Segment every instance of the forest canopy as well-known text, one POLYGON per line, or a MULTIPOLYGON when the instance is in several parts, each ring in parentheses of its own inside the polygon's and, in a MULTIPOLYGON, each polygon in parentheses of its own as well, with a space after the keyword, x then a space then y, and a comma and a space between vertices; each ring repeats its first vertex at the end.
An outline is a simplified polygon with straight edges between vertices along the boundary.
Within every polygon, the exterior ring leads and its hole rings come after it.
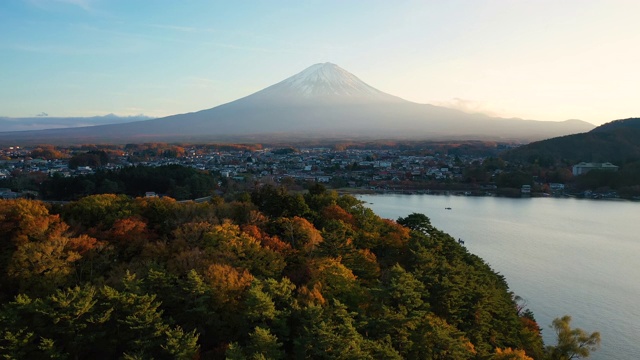
POLYGON ((0 215, 0 351, 6 358, 181 359, 278 359, 301 358, 338 359, 544 359, 555 350, 545 348, 533 313, 520 309, 504 278, 442 231, 433 227, 426 215, 414 214, 396 221, 380 218, 353 196, 341 196, 318 185, 302 195, 267 185, 229 202, 216 197, 207 203, 177 202, 171 198, 139 198, 110 194, 92 195, 62 206, 22 199, 1 201, 0 215))

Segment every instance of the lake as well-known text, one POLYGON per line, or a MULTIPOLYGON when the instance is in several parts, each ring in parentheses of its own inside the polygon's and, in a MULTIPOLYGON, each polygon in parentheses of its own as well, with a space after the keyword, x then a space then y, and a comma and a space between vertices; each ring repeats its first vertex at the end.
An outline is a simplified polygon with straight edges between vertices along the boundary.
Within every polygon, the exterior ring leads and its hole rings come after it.
POLYGON ((555 334, 550 326, 553 319, 567 314, 572 316, 572 327, 579 327, 588 332, 600 331, 602 340, 601 348, 592 354, 591 359, 640 359, 640 232, 640 202, 546 198, 513 198, 422 195, 358 195, 375 213, 384 218, 396 219, 414 212, 425 214, 437 228, 465 241, 468 250, 484 259, 495 271, 505 276, 512 291, 526 300, 543 331, 545 344, 555 344, 555 334))

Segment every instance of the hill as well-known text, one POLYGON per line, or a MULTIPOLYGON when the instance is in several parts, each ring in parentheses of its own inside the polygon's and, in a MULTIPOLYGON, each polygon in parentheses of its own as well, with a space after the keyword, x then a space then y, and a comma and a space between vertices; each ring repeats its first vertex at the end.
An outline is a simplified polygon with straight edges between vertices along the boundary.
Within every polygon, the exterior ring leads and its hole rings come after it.
POLYGON ((614 131, 618 129, 635 130, 640 130, 640 118, 627 118, 629 119, 616 120, 602 125, 592 130, 591 132, 609 132, 614 131))
POLYGON ((0 144, 35 143, 67 144, 72 143, 135 143, 156 141, 169 142, 183 141, 192 142, 221 141, 252 142, 283 140, 326 139, 458 139, 521 141, 525 142, 592 130, 593 125, 577 120, 557 122, 496 118, 480 114, 468 114, 457 110, 425 104, 417 104, 377 90, 333 63, 315 64, 293 76, 244 98, 209 109, 191 113, 169 116, 164 118, 113 125, 36 131, 0 133, 0 144))
POLYGON ((79 358, 234 359, 257 358, 282 359, 408 359, 424 358, 478 359, 517 349, 538 360, 545 355, 539 329, 531 313, 519 307, 504 278, 448 235, 433 227, 426 216, 414 213, 397 221, 381 219, 351 196, 339 196, 316 185, 303 195, 288 193, 285 189, 266 186, 228 202, 218 199, 205 203, 179 203, 169 198, 131 198, 121 195, 94 195, 60 207, 49 208, 40 202, 24 200, 0 200, 0 247, 0 303, 0 350, 10 358, 79 358))
POLYGON ((630 118, 610 122, 585 133, 564 136, 531 143, 506 152, 502 156, 505 160, 527 162, 532 163, 536 161, 542 165, 550 165, 560 161, 571 164, 579 162, 611 162, 618 165, 640 159, 640 118, 630 118))

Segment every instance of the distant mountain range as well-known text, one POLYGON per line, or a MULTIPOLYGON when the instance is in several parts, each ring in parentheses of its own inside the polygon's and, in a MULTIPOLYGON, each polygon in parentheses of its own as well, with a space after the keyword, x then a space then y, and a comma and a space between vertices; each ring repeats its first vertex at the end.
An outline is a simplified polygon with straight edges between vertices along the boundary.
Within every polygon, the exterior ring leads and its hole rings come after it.
POLYGON ((0 132, 19 131, 41 130, 63 128, 82 127, 112 124, 119 124, 128 122, 149 120, 154 118, 145 115, 125 116, 118 116, 114 114, 108 114, 103 116, 85 117, 50 117, 46 115, 41 115, 34 117, 13 118, 9 117, 0 117, 0 132))
POLYGON ((551 163, 561 160, 569 163, 586 162, 610 162, 619 165, 630 162, 640 161, 640 118, 631 118, 609 122, 585 133, 563 136, 535 142, 513 149, 501 156, 510 161, 541 162, 551 163))
POLYGON ((291 77, 246 97, 206 110, 156 119, 98 126, 61 129, 0 133, 0 143, 122 143, 160 141, 166 142, 243 141, 262 142, 270 140, 332 139, 363 139, 504 140, 526 142, 588 131, 595 127, 591 124, 577 120, 557 122, 496 118, 481 114, 470 114, 448 108, 425 104, 417 104, 377 90, 335 64, 324 63, 314 65, 291 77))

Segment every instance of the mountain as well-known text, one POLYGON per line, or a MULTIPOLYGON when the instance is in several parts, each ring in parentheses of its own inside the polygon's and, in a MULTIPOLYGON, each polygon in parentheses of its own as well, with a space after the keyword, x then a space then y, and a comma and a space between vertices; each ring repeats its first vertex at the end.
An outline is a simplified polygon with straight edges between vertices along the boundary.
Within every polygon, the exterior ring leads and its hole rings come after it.
POLYGON ((314 65, 291 77, 246 97, 206 110, 156 119, 122 124, 79 128, 7 133, 0 133, 0 143, 10 142, 85 143, 115 142, 184 141, 198 142, 211 141, 236 141, 299 140, 309 138, 356 139, 380 139, 401 138, 424 139, 469 139, 529 141, 592 130, 593 125, 582 121, 548 122, 528 120, 495 118, 480 114, 468 114, 457 110, 425 104, 417 104, 380 91, 365 83, 354 75, 332 63, 314 65))
POLYGON ((502 155, 506 160, 532 162, 536 161, 551 164, 560 160, 570 163, 587 162, 610 162, 619 165, 632 161, 640 160, 640 118, 630 118, 610 122, 600 126, 586 133, 570 135, 534 142, 509 151, 502 155))
POLYGON ((640 130, 640 118, 629 118, 627 119, 617 120, 609 122, 598 127, 592 130, 591 132, 614 132, 619 129, 623 129, 623 131, 630 130, 640 130))
POLYGON ((109 124, 118 124, 136 121, 148 120, 153 118, 144 115, 126 116, 122 117, 114 114, 108 114, 103 116, 85 117, 55 117, 43 116, 16 118, 6 117, 0 117, 0 132, 37 130, 63 128, 80 127, 93 126, 109 124))
POLYGON ((320 99, 333 102, 360 102, 364 103, 383 102, 404 102, 400 98, 387 94, 372 87, 362 81, 354 75, 334 64, 326 63, 314 65, 293 76, 254 94, 252 98, 278 99, 285 100, 294 98, 316 100, 320 99))

